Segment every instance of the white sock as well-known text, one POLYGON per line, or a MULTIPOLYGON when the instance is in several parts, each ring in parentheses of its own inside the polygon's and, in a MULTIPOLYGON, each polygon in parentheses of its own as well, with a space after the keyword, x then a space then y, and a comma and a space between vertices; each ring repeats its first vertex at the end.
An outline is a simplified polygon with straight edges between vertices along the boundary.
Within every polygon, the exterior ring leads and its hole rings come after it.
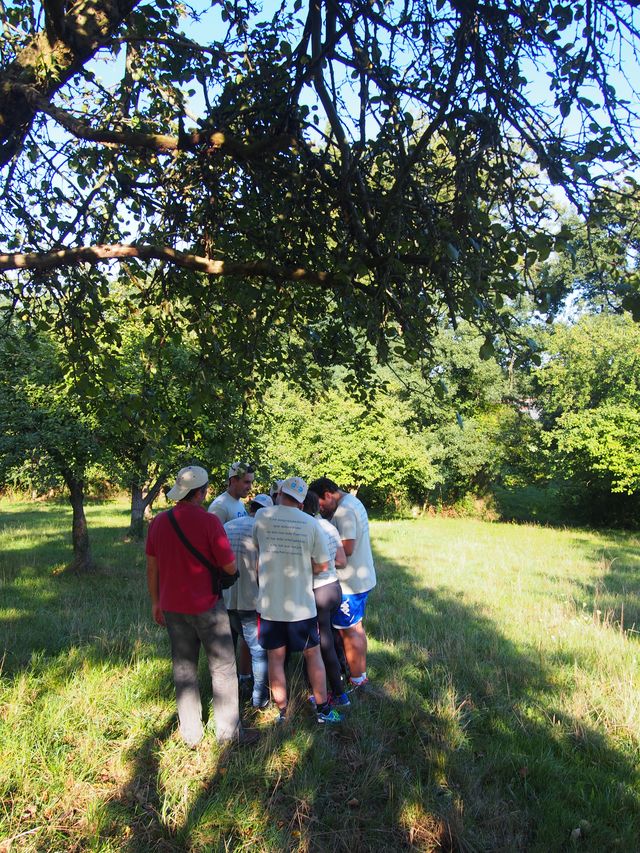
POLYGON ((350 679, 353 684, 359 684, 363 683, 366 679, 367 677, 366 672, 367 671, 363 672, 361 676, 354 678, 350 679))

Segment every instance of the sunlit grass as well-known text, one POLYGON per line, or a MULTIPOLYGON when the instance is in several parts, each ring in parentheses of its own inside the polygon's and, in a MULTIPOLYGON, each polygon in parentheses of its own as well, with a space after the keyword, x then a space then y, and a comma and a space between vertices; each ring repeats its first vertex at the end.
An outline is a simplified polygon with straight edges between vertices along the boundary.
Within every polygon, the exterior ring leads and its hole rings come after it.
POLYGON ((124 540, 128 521, 125 502, 87 506, 97 570, 84 578, 68 573, 70 513, 64 505, 0 504, 0 623, 4 652, 0 702, 0 850, 57 851, 364 850, 637 850, 640 836, 640 708, 638 666, 640 615, 640 542, 637 535, 502 525, 451 519, 374 523, 372 527, 379 581, 368 611, 370 693, 356 700, 339 731, 316 730, 296 670, 292 720, 280 730, 264 719, 262 742, 251 751, 220 751, 211 732, 197 751, 188 751, 177 737, 166 635, 151 622, 145 591, 143 547, 124 540))

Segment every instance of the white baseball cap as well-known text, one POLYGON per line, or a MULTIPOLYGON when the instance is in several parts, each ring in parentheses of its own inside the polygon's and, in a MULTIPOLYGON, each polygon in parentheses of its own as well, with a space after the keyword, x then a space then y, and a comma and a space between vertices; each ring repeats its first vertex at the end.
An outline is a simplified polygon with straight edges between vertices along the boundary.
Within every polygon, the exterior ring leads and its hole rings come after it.
POLYGON ((303 503, 307 493, 308 487, 305 481, 298 477, 289 477, 282 482, 280 486, 280 491, 286 494, 301 503, 303 503))
POLYGON ((251 499, 250 504, 256 503, 263 507, 273 507, 273 502, 272 498, 268 495, 264 494, 259 494, 251 499))
POLYGON ((179 471, 177 476, 175 485, 167 492, 167 497, 171 500, 178 501, 185 497, 192 489, 204 487, 208 482, 208 473, 204 468, 197 466, 187 466, 179 471))
POLYGON ((248 473, 254 473, 253 467, 249 462, 238 461, 231 464, 228 471, 228 478, 237 477, 244 477, 248 473))

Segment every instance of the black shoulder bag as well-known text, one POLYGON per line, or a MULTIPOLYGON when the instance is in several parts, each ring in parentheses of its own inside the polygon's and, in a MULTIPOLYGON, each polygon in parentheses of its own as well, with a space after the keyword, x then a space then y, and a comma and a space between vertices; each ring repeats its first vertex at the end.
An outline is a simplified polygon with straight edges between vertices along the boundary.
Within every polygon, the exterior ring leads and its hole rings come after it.
POLYGON ((214 594, 221 596, 222 590, 230 588, 237 580, 240 572, 236 570, 235 574, 231 575, 221 571, 199 551, 195 547, 186 537, 179 525, 174 515, 174 510, 170 509, 167 514, 170 521, 175 531, 182 543, 190 552, 194 556, 209 570, 212 578, 212 586, 214 594))

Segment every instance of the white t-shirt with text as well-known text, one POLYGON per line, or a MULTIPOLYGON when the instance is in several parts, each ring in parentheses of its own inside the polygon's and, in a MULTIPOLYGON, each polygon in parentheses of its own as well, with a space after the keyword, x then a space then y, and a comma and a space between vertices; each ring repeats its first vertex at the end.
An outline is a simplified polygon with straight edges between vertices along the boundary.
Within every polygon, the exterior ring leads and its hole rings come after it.
POLYGON ((241 500, 234 498, 226 491, 215 498, 210 505, 208 511, 213 513, 219 518, 223 525, 233 519, 246 516, 247 512, 245 507, 241 500))
POLYGON ((275 621, 293 622, 314 617, 317 613, 313 591, 313 574, 311 560, 320 563, 328 562, 326 537, 315 519, 294 507, 282 505, 261 509, 256 513, 253 531, 253 538, 259 552, 258 569, 259 591, 257 609, 263 618, 275 621))
POLYGON ((256 610, 258 594, 258 587, 256 574, 257 552, 253 537, 254 518, 248 515, 240 518, 233 519, 225 524, 224 528, 235 556, 237 568, 239 572, 239 578, 229 589, 223 590, 223 595, 227 609, 244 610, 256 610))
POLYGON ((368 518, 366 510, 361 501, 349 493, 344 493, 340 500, 331 521, 337 529, 341 540, 355 540, 354 548, 352 554, 347 557, 347 566, 336 571, 344 594, 355 594, 370 591, 376 584, 376 575, 370 543, 368 518))
POLYGON ((335 563, 335 559, 337 550, 341 545, 341 540, 337 530, 330 522, 322 518, 316 519, 320 525, 322 530, 326 537, 329 557, 329 567, 324 571, 313 576, 313 588, 316 589, 338 580, 335 563))

